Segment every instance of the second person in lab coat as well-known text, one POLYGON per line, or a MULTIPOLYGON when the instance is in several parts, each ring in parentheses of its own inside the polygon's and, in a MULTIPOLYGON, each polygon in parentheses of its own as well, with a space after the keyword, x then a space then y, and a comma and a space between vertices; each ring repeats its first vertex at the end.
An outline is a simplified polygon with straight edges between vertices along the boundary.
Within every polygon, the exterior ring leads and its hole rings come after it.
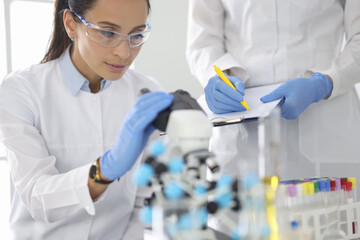
POLYGON ((146 76, 129 68, 149 35, 151 26, 147 22, 150 6, 149 0, 56 0, 55 5, 55 16, 53 36, 48 50, 41 64, 35 65, 25 70, 13 72, 4 79, 0 89, 0 138, 7 149, 9 166, 14 187, 10 220, 12 239, 143 239, 143 228, 138 218, 138 211, 148 193, 144 190, 140 191, 132 181, 132 173, 140 164, 143 150, 150 137, 155 137, 152 122, 158 113, 170 106, 173 96, 162 92, 158 83, 146 76), (144 86, 153 92, 138 97, 139 92, 144 86))
MULTIPOLYGON (((282 145, 287 162, 282 164, 285 171, 280 174, 284 179, 312 176, 320 173, 314 163, 321 162, 321 174, 329 176, 358 176, 358 162, 359 148, 355 146, 360 140, 359 111, 353 107, 353 102, 350 95, 353 85, 360 80, 360 1, 356 0, 307 0, 303 1, 293 0, 266 1, 236 0, 189 0, 187 48, 186 54, 191 71, 203 85, 208 106, 214 113, 221 113, 246 110, 239 102, 243 99, 244 88, 277 83, 283 83, 278 89, 261 99, 266 102, 282 98, 281 107, 283 139, 282 145), (233 83, 238 88, 238 92, 225 85, 215 74, 213 67, 214 63, 226 72, 233 83), (334 162, 349 163, 346 168, 342 165, 333 165, 334 162), (221 90, 228 87, 228 91, 221 90)), ((210 147, 221 163, 224 173, 238 175, 240 160, 249 161, 249 165, 257 161, 257 122, 252 123, 215 128, 210 147)))

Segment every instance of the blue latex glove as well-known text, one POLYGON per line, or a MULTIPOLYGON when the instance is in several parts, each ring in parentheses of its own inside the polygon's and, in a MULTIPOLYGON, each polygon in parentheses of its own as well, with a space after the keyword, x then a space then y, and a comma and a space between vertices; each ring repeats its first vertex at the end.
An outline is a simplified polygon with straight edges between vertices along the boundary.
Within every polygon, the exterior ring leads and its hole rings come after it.
POLYGON ((173 99, 173 95, 162 92, 151 92, 141 96, 138 100, 135 105, 125 118, 115 143, 112 148, 104 153, 100 161, 100 168, 103 175, 107 178, 113 180, 119 178, 129 171, 142 151, 149 137, 155 129, 151 124, 160 112, 167 108, 171 105, 173 99))
POLYGON ((246 108, 240 103, 243 99, 244 91, 244 85, 241 79, 237 77, 229 76, 225 74, 232 83, 237 90, 237 91, 232 88, 222 81, 219 76, 215 76, 210 79, 207 85, 204 90, 205 90, 205 99, 210 110, 216 114, 232 112, 237 111, 246 111, 246 108))
POLYGON ((333 86, 332 81, 324 75, 320 73, 314 73, 311 78, 299 78, 291 80, 282 84, 276 89, 267 95, 263 96, 260 100, 265 103, 273 101, 281 98, 285 98, 280 102, 281 112, 281 116, 286 119, 295 119, 311 104, 319 101, 324 98, 329 96, 332 90, 333 86))

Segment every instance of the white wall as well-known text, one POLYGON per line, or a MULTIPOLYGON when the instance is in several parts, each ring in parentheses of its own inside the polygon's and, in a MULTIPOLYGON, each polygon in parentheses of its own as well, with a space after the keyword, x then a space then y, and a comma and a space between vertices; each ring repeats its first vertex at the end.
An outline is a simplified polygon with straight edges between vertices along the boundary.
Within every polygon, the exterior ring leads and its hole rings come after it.
POLYGON ((4 11, 4 1, 0 1, 0 83, 5 76, 7 71, 6 56, 5 34, 5 23, 4 18, 5 20, 4 11))
POLYGON ((135 68, 141 72, 151 76, 158 80, 167 91, 174 91, 178 89, 182 89, 189 92, 193 97, 197 98, 203 91, 202 87, 195 77, 191 75, 185 56, 186 36, 188 0, 150 0, 152 10, 151 11, 149 21, 152 27, 152 31, 149 40, 146 42, 135 63, 135 68))

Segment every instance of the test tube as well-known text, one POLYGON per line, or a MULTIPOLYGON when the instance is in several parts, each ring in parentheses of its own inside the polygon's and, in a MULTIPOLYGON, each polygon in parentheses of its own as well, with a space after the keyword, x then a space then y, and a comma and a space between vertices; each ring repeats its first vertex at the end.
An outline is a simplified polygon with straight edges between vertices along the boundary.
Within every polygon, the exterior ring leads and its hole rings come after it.
POLYGON ((319 189, 321 197, 321 202, 323 207, 326 203, 326 184, 325 180, 319 180, 319 189))
POLYGON ((321 205, 321 199, 319 189, 319 182, 317 181, 314 182, 315 198, 315 203, 316 207, 322 206, 321 205))
POLYGON ((345 191, 346 191, 346 182, 347 182, 346 178, 340 178, 341 182, 341 189, 345 191))
POLYGON ((308 192, 309 204, 309 208, 314 208, 315 198, 315 191, 314 182, 308 182, 308 192))
POLYGON ((326 202, 329 206, 331 203, 331 185, 330 180, 325 180, 325 188, 326 192, 325 193, 326 202))
MULTIPOLYGON (((355 201, 353 201, 353 196, 352 183, 353 182, 350 181, 346 182, 346 202, 347 204, 351 204, 355 201)), ((355 234, 356 232, 356 224, 354 215, 354 211, 352 208, 349 215, 349 217, 352 222, 352 233, 355 234)))
POLYGON ((353 197, 352 186, 352 182, 346 182, 346 200, 347 204, 349 204, 353 203, 353 197))
POLYGON ((356 181, 356 177, 352 177, 347 179, 352 182, 353 196, 353 201, 356 202, 357 200, 357 196, 356 181))
POLYGON ((346 195, 346 178, 340 178, 341 186, 341 194, 342 202, 345 204, 347 202, 346 195))
POLYGON ((287 187, 288 192, 289 196, 289 206, 292 210, 293 209, 297 206, 297 198, 296 185, 292 184, 289 184, 287 187))
POLYGON ((278 188, 277 195, 276 204, 277 202, 277 207, 280 209, 285 208, 289 208, 289 197, 287 193, 287 185, 285 184, 280 184, 278 188))
POLYGON ((296 185, 297 199, 297 208, 301 208, 300 209, 304 208, 303 190, 303 187, 301 183, 297 183, 296 185))
POLYGON ((336 204, 334 205, 338 204, 336 197, 336 181, 334 180, 330 180, 330 202, 331 200, 332 204, 336 204))
POLYGON ((302 183, 303 196, 304 204, 305 208, 309 208, 310 206, 309 200, 308 189, 308 182, 302 182, 301 185, 302 183))
POLYGON ((342 194, 341 189, 341 182, 340 178, 336 178, 335 180, 335 184, 336 194, 337 201, 339 204, 340 205, 344 203, 344 197, 343 199, 341 192, 342 194))

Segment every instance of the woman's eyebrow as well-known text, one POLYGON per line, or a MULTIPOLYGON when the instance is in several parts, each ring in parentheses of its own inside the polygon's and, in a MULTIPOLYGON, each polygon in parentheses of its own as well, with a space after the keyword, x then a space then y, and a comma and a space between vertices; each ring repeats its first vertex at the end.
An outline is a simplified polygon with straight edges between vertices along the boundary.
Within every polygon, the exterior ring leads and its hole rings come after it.
MULTIPOLYGON (((118 25, 111 22, 105 21, 101 21, 97 23, 99 24, 103 24, 108 25, 115 28, 120 29, 121 29, 121 26, 118 25)), ((136 29, 140 28, 144 28, 147 26, 144 24, 137 26, 133 28, 133 30, 136 29)))
POLYGON ((137 26, 133 28, 133 30, 136 29, 142 28, 146 28, 146 25, 144 24, 137 26))

